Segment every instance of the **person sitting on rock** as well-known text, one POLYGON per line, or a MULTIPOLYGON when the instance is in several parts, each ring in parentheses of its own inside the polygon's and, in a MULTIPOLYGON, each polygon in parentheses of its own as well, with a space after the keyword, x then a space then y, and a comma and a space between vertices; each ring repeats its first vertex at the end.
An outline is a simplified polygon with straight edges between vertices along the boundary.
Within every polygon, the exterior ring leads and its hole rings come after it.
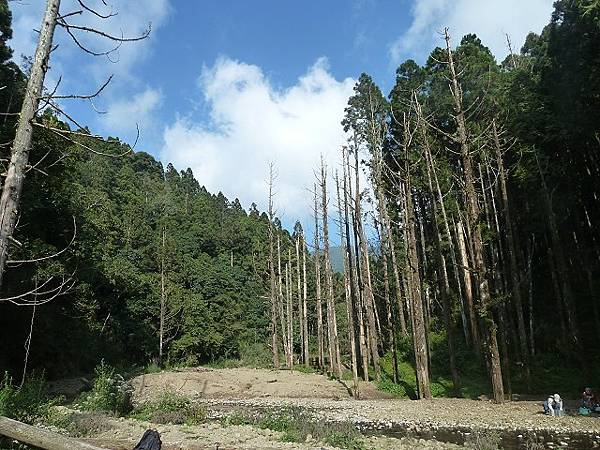
POLYGON ((597 399, 595 394, 591 388, 587 386, 582 394, 582 406, 590 410, 594 410, 595 407, 598 406, 598 399, 597 399))
POLYGON ((560 416, 564 415, 563 402, 559 394, 555 394, 548 397, 548 399, 544 403, 544 410, 545 414, 552 416, 560 416))

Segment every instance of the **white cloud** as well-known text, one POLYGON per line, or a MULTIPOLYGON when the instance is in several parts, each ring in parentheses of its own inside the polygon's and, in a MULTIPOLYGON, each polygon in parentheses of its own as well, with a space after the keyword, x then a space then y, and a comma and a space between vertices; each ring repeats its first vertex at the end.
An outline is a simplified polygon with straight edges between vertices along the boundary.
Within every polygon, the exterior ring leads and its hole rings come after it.
POLYGON ((510 36, 515 51, 519 51, 529 31, 540 32, 549 21, 552 10, 553 0, 414 0, 412 8, 412 22, 408 30, 390 45, 390 56, 394 65, 407 58, 420 59, 424 57, 436 46, 441 46, 443 42, 439 33, 447 26, 452 34, 454 44, 457 44, 462 36, 469 33, 475 33, 481 38, 484 45, 488 46, 500 61, 508 54, 506 34, 510 36))
POLYGON ((288 222, 308 215, 311 196, 308 192, 314 181, 313 170, 318 167, 320 155, 323 154, 331 169, 337 167, 341 145, 346 141, 340 122, 355 81, 349 78, 342 81, 335 80, 328 70, 327 61, 321 57, 293 86, 286 89, 274 88, 259 67, 220 57, 213 67, 204 69, 200 78, 200 87, 210 110, 210 121, 196 123, 181 118, 165 129, 161 160, 170 161, 180 168, 191 167, 200 183, 212 192, 221 191, 231 199, 238 197, 246 207, 253 201, 265 210, 268 195, 267 184, 268 165, 272 161, 276 166, 278 177, 276 184, 277 195, 275 201, 281 218, 288 222))
MULTIPOLYGON (((69 17, 65 20, 71 24, 86 26, 97 29, 118 37, 132 37, 142 35, 150 23, 154 32, 163 25, 171 12, 170 0, 116 0, 103 7, 102 2, 87 1, 86 4, 104 14, 115 12, 114 17, 104 19, 87 12, 69 17)), ((45 0, 30 0, 23 3, 16 3, 10 6, 13 16, 13 38, 9 43, 13 50, 18 63, 21 54, 32 57, 37 41, 37 34, 33 29, 39 29, 42 20, 46 2, 45 0)), ((155 33, 151 33, 148 39, 134 43, 125 43, 111 56, 111 60, 118 60, 119 64, 111 65, 111 70, 126 73, 137 63, 146 56, 152 44, 155 33)), ((74 52, 78 53, 78 62, 82 62, 80 51, 60 26, 56 28, 55 42, 59 43, 60 50, 52 54, 54 58, 63 58, 73 56, 74 52)), ((96 51, 108 50, 114 47, 114 43, 91 33, 73 31, 81 43, 96 51)), ((75 0, 66 0, 61 3, 60 13, 63 14, 83 10, 75 0)), ((86 64, 92 66, 101 64, 105 66, 108 62, 106 57, 94 57, 90 55, 86 64)))
POLYGON ((159 106, 162 100, 162 92, 149 88, 129 98, 117 100, 110 104, 110 106, 106 114, 102 116, 104 125, 110 129, 120 132, 134 132, 137 123, 141 130, 147 130, 153 128, 154 118, 154 112, 159 106))
MULTIPOLYGON (((106 7, 100 0, 86 0, 85 4, 103 14, 117 13, 112 17, 104 19, 88 12, 66 18, 69 23, 94 28, 118 37, 133 37, 142 35, 151 23, 152 31, 146 40, 134 42, 125 42, 109 56, 93 56, 81 51, 60 25, 56 29, 54 42, 60 47, 52 54, 50 64, 51 68, 46 78, 46 87, 52 90, 59 77, 63 78, 58 94, 83 94, 95 91, 112 73, 115 77, 95 102, 99 109, 108 111, 107 115, 95 115, 88 104, 69 101, 61 102, 63 107, 76 118, 90 117, 88 124, 100 131, 111 134, 124 132, 127 137, 135 137, 135 123, 139 123, 143 138, 152 133, 152 112, 160 106, 161 95, 158 90, 146 87, 135 68, 150 55, 158 38, 158 31, 166 22, 173 9, 169 0, 111 0, 106 7)), ((37 35, 34 29, 39 29, 44 12, 46 0, 28 0, 27 2, 10 4, 13 15, 13 39, 8 43, 14 50, 14 58, 17 63, 21 62, 20 55, 32 56, 37 42, 37 35)), ((114 48, 115 42, 84 31, 73 31, 85 47, 95 51, 105 51, 114 48)), ((76 0, 62 0, 60 11, 63 15, 82 9, 76 0)))

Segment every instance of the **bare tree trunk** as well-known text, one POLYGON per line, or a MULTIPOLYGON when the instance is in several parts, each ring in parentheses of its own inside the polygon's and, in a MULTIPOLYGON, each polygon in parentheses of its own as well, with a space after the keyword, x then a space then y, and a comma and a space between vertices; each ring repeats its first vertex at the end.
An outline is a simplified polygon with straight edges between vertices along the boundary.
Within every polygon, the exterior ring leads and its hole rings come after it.
POLYGON ((277 236, 278 269, 278 288, 279 286, 278 305, 281 329, 282 339, 286 364, 288 368, 290 367, 289 356, 288 340, 286 323, 286 318, 284 310, 284 299, 283 288, 281 258, 281 251, 280 238, 281 237, 277 236))
POLYGON ((475 180, 471 152, 468 139, 466 123, 462 102, 462 92, 458 83, 458 77, 455 69, 452 52, 450 48, 450 38, 447 29, 445 31, 446 47, 448 55, 448 62, 452 78, 451 92, 455 103, 455 116, 458 134, 457 142, 460 144, 465 184, 465 195, 467 206, 468 225, 473 247, 473 257, 481 305, 481 316, 485 326, 486 337, 485 341, 487 354, 489 362, 490 374, 494 401, 500 403, 504 401, 503 381, 496 334, 497 328, 493 316, 490 293, 484 256, 483 242, 479 225, 480 217, 480 211, 475 186, 475 180))
POLYGON ((315 243, 315 252, 314 256, 315 260, 316 299, 317 319, 317 332, 318 354, 318 360, 320 369, 324 369, 324 354, 323 331, 322 301, 321 294, 321 288, 320 249, 319 224, 318 218, 319 214, 318 203, 317 201, 318 195, 317 187, 315 183, 314 190, 314 195, 315 231, 314 239, 315 243))
POLYGON ((277 294, 277 280, 275 272, 274 241, 273 223, 274 217, 273 200, 274 168, 272 163, 269 168, 269 202, 268 206, 269 222, 269 226, 268 230, 269 236, 269 262, 270 284, 271 318, 271 322, 270 326, 271 336, 272 363, 275 369, 279 369, 278 339, 277 326, 277 294))
POLYGON ((392 232, 389 216, 388 214, 384 219, 386 224, 386 233, 388 236, 388 240, 390 247, 391 258, 394 280, 396 299, 398 307, 398 311, 401 334, 408 337, 408 333, 405 316, 405 310, 402 297, 401 288, 401 280, 400 280, 398 264, 392 232))
POLYGON ((411 296, 411 313, 412 321, 413 343, 415 354, 415 365, 419 398, 431 398, 429 379, 429 367, 425 323, 423 307, 422 291, 416 237, 416 230, 414 206, 409 180, 404 184, 404 193, 406 209, 406 217, 408 257, 409 266, 408 270, 408 274, 411 296))
MULTIPOLYGON (((356 282, 355 287, 356 297, 356 307, 359 335, 359 342, 360 354, 362 362, 362 373, 364 381, 369 381, 369 365, 368 363, 369 357, 366 328, 364 318, 364 302, 363 297, 364 295, 360 256, 358 226, 354 209, 351 214, 354 239, 354 254, 356 257, 355 265, 350 265, 353 272, 353 277, 356 282)), ((347 157, 347 199, 346 204, 349 205, 355 201, 352 189, 352 171, 350 161, 349 153, 346 153, 347 157)))
POLYGON ((344 200, 341 196, 339 179, 336 173, 336 184, 338 204, 338 215, 340 230, 340 239, 344 255, 344 282, 348 329, 348 334, 352 368, 353 380, 353 394, 355 398, 359 398, 358 364, 355 333, 354 314, 353 299, 354 295, 352 283, 351 260, 351 251, 349 245, 349 231, 346 184, 345 150, 343 156, 344 196, 344 200))
MULTIPOLYGON (((377 380, 380 380, 380 369, 378 349, 377 328, 375 313, 375 305, 370 274, 368 247, 366 237, 362 223, 361 214, 361 197, 359 177, 359 165, 358 148, 355 146, 355 196, 354 219, 360 248, 361 262, 362 289, 363 293, 362 297, 367 321, 366 333, 367 343, 372 360, 377 380)), ((357 253, 357 259, 359 258, 357 253)))
POLYGON ((449 281, 446 269, 446 264, 444 256, 442 252, 441 236, 437 221, 438 212, 433 185, 431 170, 428 164, 427 170, 429 187, 431 194, 432 212, 433 216, 431 221, 433 225, 437 263, 439 270, 439 290, 442 301, 445 325, 447 334, 449 358, 450 370, 452 375, 454 391, 460 393, 460 381, 456 361, 456 354, 454 332, 452 317, 452 306, 449 281))
POLYGON ((33 130, 33 122, 39 106, 39 102, 42 95, 44 79, 49 66, 48 62, 50 56, 56 23, 59 12, 60 0, 47 0, 45 14, 39 34, 39 38, 19 117, 10 160, 0 199, 0 287, 2 285, 6 262, 8 258, 9 246, 17 224, 20 213, 21 194, 29 160, 33 130))
POLYGON ((302 255, 303 263, 303 306, 302 310, 303 344, 303 349, 304 353, 303 357, 305 366, 310 367, 309 348, 308 316, 307 288, 307 281, 306 258, 306 245, 305 238, 303 230, 302 239, 302 247, 303 257, 302 255))
POLYGON ((163 362, 163 353, 165 329, 166 307, 166 300, 165 277, 165 262, 166 232, 166 228, 163 224, 161 235, 161 289, 160 312, 159 337, 159 365, 162 366, 163 362))
POLYGON ((286 316, 288 344, 288 366, 291 370, 293 367, 294 345, 293 315, 293 297, 292 293, 293 281, 291 262, 291 249, 288 249, 288 261, 285 266, 286 284, 286 316))
POLYGON ((323 237, 324 259, 324 265, 327 293, 327 310, 330 364, 331 371, 337 374, 338 379, 342 379, 342 371, 340 350, 338 334, 334 295, 333 278, 330 256, 329 243, 328 220, 327 170, 327 169, 322 159, 321 166, 321 179, 322 205, 323 237))
MULTIPOLYGON (((450 255, 457 288, 460 300, 461 311, 461 315, 463 326, 463 332, 468 345, 470 341, 470 335, 468 322, 465 310, 466 310, 465 299, 462 292, 459 267, 458 267, 454 242, 452 235, 441 189, 429 143, 425 119, 423 117, 422 111, 417 97, 415 97, 420 130, 424 145, 430 189, 437 199, 444 225, 444 230, 450 250, 450 255), (432 191, 435 184, 435 193, 432 191)), ((444 259, 444 271, 446 283, 448 283, 448 277, 444 259)), ((469 285, 470 302, 472 303, 471 285, 469 285)), ((432 198, 432 203, 435 209, 436 198, 432 198)), ((449 290, 449 283, 447 289, 449 290)))
POLYGON ((299 326, 300 350, 300 359, 302 363, 305 363, 304 358, 304 337, 303 312, 302 289, 302 276, 300 258, 300 235, 298 234, 296 238, 296 253, 297 285, 298 308, 299 326))
POLYGON ((516 311, 521 357, 522 357, 528 385, 530 384, 530 377, 529 356, 527 348, 527 337, 525 327, 522 298, 521 293, 517 260, 517 253, 508 197, 507 178, 502 155, 502 149, 495 120, 492 123, 492 127, 497 165, 499 170, 499 178, 504 220, 505 224, 510 268, 510 277, 512 289, 512 297, 516 311))
POLYGON ((473 348, 477 354, 479 354, 481 346, 479 335, 477 315, 476 315, 473 298, 470 265, 466 248, 464 236, 465 235, 462 223, 460 221, 454 225, 457 238, 458 247, 461 260, 464 284, 465 298, 466 308, 468 313, 471 330, 471 336, 473 340, 473 348))

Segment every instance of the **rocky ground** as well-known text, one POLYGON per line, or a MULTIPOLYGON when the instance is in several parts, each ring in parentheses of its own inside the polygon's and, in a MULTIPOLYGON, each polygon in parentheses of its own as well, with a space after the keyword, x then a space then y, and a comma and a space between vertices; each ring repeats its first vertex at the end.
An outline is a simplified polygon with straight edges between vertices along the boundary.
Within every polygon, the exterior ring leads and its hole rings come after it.
POLYGON ((485 400, 443 399, 415 401, 393 398, 379 391, 370 383, 361 383, 361 400, 352 399, 348 386, 320 375, 295 372, 252 369, 220 369, 194 368, 144 375, 131 380, 135 388, 134 400, 138 405, 159 399, 165 392, 176 393, 202 406, 210 421, 194 426, 152 424, 130 419, 118 419, 78 412, 73 416, 79 430, 94 442, 113 449, 132 448, 146 428, 156 428, 161 434, 166 448, 213 449, 297 449, 330 448, 310 437, 303 443, 282 442, 282 433, 247 425, 228 425, 222 418, 236 414, 251 414, 268 412, 303 411, 315 422, 351 425, 357 427, 367 435, 363 439, 365 449, 458 449, 465 439, 470 434, 496 432, 502 435, 502 448, 527 449, 525 442, 533 436, 543 436, 545 448, 563 447, 581 450, 600 446, 600 418, 579 416, 574 414, 558 418, 542 415, 541 399, 534 401, 513 401, 499 406, 485 400))
MULTIPOLYGON (((76 426, 71 428, 71 432, 86 434, 82 440, 97 446, 114 450, 131 450, 147 428, 153 428, 159 430, 164 450, 186 449, 191 450, 281 450, 285 449, 306 450, 312 449, 333 450, 337 447, 328 446, 309 437, 305 442, 283 442, 283 433, 246 425, 226 425, 213 421, 204 424, 191 426, 183 425, 162 425, 130 419, 117 419, 95 413, 74 412, 70 418, 76 426)), ((384 450, 460 450, 460 446, 423 439, 379 437, 372 436, 362 439, 363 449, 384 450)))

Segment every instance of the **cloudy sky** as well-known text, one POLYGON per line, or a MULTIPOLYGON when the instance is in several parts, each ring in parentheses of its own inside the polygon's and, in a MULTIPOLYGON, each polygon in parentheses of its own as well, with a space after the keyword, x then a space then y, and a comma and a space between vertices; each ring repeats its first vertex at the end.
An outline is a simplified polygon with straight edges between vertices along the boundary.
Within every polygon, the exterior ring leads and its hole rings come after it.
MULTIPOLYGON (((172 162, 180 169, 191 167, 198 180, 214 193, 221 191, 231 199, 238 197, 246 208, 254 201, 264 210, 267 193, 266 181, 269 161, 276 164, 278 175, 276 204, 285 224, 293 223, 296 218, 307 220, 311 200, 307 191, 313 183, 313 172, 322 153, 331 167, 335 167, 344 136, 339 124, 354 81, 362 71, 370 74, 386 93, 392 86, 396 66, 408 57, 423 63, 433 47, 442 43, 438 32, 448 25, 457 43, 464 33, 476 32, 500 60, 506 55, 506 33, 518 49, 529 31, 539 32, 550 19, 553 0, 306 0, 299 2, 268 0, 109 0, 110 8, 103 7, 101 0, 85 0, 104 12, 119 12, 107 21, 88 15, 71 17, 73 23, 92 25, 117 35, 135 36, 144 33, 149 24, 153 25, 149 39, 121 46, 110 58, 88 56, 77 49, 60 28, 57 32, 58 49, 53 53, 47 85, 51 89, 60 77, 60 93, 91 93, 112 73, 115 79, 94 105, 80 101, 63 104, 69 113, 98 133, 133 141, 138 123, 142 134, 136 150, 148 151, 165 163, 172 162)), ((21 55, 32 56, 45 2, 41 0, 23 0, 12 3, 14 60, 21 63, 21 55)), ((110 43, 85 37, 83 42, 97 50, 110 50, 110 43)), ((62 14, 80 9, 75 0, 62 0, 62 14)))

